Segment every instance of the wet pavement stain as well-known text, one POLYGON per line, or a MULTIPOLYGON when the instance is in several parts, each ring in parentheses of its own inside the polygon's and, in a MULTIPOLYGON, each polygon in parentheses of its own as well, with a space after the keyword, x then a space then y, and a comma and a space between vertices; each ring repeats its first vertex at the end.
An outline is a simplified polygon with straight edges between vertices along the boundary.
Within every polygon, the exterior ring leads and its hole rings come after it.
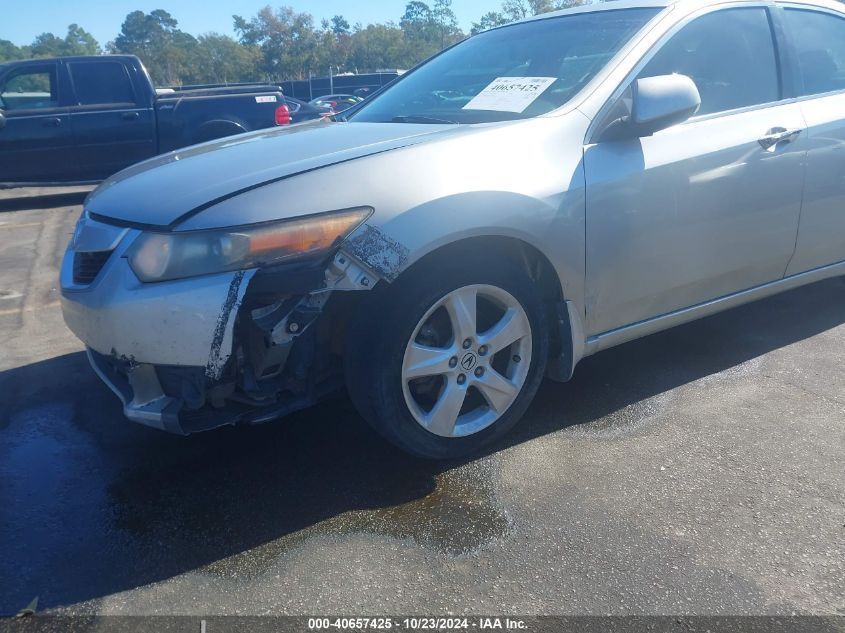
MULTIPOLYGON (((451 556, 517 538, 496 495, 501 458, 486 454, 456 465, 419 461, 392 448, 365 425, 344 396, 275 423, 178 437, 127 422, 118 401, 93 373, 81 351, 0 370, 0 502, 6 510, 0 517, 0 614, 15 613, 38 594, 40 609, 83 602, 194 572, 243 577, 258 573, 281 555, 320 535, 371 534, 415 542, 424 548, 451 556)), ((758 373, 762 367, 753 358, 842 325, 843 301, 833 301, 833 282, 803 291, 793 299, 750 306, 585 359, 570 384, 545 383, 524 420, 490 453, 552 434, 587 435, 601 442, 617 442, 635 433, 652 433, 673 409, 677 388, 733 380, 737 372, 758 373), (772 326, 772 307, 796 313, 772 326)))
POLYGON ((295 415, 278 425, 258 426, 202 434, 177 441, 182 447, 174 453, 148 448, 145 466, 121 473, 109 486, 116 526, 155 558, 157 568, 168 567, 165 557, 177 551, 182 566, 220 575, 255 575, 286 551, 315 536, 369 533, 412 540, 424 547, 452 555, 470 552, 507 533, 509 521, 494 499, 491 481, 492 463, 441 464, 415 459, 389 446, 362 423, 345 398, 335 399, 306 414, 295 415))
POLYGON ((198 571, 225 577, 250 577, 258 575, 272 564, 278 557, 313 538, 321 536, 341 536, 361 533, 413 540, 418 545, 452 556, 470 553, 499 538, 506 536, 510 528, 510 522, 506 514, 496 503, 492 490, 490 468, 474 462, 436 475, 434 490, 417 500, 377 509, 353 510, 228 558, 207 565, 198 571))
POLYGON ((414 459, 384 442, 356 414, 347 398, 341 396, 274 424, 218 430, 187 437, 174 436, 127 422, 117 401, 89 370, 81 352, 29 366, 25 374, 5 375, 2 383, 14 397, 3 402, 3 420, 8 423, 0 449, 3 477, 0 481, 0 502, 18 504, 0 520, 0 557, 11 574, 0 574, 0 614, 17 609, 38 594, 43 608, 77 603, 195 571, 224 576, 250 577, 258 574, 282 554, 316 536, 364 533, 410 540, 442 554, 457 555, 478 549, 508 532, 508 520, 491 490, 496 459, 447 464, 414 459), (53 383, 38 378, 47 375, 59 376, 53 383))

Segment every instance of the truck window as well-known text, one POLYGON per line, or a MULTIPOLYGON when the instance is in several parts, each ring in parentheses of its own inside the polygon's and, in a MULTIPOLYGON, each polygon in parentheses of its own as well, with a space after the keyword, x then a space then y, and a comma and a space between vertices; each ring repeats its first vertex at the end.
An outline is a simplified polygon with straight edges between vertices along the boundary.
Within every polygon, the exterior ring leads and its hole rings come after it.
POLYGON ((77 100, 80 105, 135 104, 136 100, 131 81, 123 64, 115 61, 96 61, 92 62, 78 62, 69 64, 71 77, 76 93, 77 100))
POLYGON ((0 89, 0 98, 3 102, 0 106, 8 110, 58 108, 58 98, 55 66, 39 66, 24 68, 16 71, 6 78, 0 89))

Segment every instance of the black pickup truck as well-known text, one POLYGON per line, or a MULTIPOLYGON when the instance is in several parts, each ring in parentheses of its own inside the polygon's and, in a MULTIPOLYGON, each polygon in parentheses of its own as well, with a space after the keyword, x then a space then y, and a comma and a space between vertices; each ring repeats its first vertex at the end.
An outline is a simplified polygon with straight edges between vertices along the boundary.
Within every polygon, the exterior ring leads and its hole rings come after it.
POLYGON ((325 113, 307 104, 284 96, 279 86, 258 84, 155 89, 141 61, 135 56, 107 55, 28 60, 0 65, 0 187, 97 182, 134 163, 158 154, 189 145, 247 131, 318 118, 325 113))

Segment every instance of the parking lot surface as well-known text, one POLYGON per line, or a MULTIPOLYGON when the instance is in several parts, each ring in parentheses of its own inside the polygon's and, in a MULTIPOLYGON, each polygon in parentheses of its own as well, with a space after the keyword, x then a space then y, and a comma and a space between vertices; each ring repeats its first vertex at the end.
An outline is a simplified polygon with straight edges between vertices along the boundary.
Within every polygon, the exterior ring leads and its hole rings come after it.
POLYGON ((845 614, 845 282, 830 280, 622 346, 583 361, 570 384, 546 383, 517 431, 487 455, 461 463, 426 463, 395 451, 366 427, 344 395, 274 424, 175 437, 125 421, 116 397, 90 371, 81 346, 61 322, 57 276, 62 254, 78 216, 84 190, 0 191, 0 614, 12 614, 38 596, 40 609, 64 613, 145 614, 391 613, 646 614, 845 614))

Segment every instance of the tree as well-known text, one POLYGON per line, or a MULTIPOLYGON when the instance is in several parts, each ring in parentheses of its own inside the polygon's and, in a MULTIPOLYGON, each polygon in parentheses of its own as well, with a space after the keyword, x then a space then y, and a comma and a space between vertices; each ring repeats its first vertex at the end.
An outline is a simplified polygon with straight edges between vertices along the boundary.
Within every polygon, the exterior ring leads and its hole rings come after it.
POLYGON ((419 0, 412 0, 406 4, 405 12, 400 21, 400 26, 410 47, 422 51, 422 57, 428 57, 434 37, 432 26, 434 21, 431 9, 426 3, 419 0))
POLYGON ((276 78, 291 77, 302 78, 310 72, 318 72, 323 58, 320 49, 320 38, 314 27, 313 15, 306 13, 298 13, 290 7, 281 7, 274 12, 270 6, 265 6, 255 17, 248 21, 240 16, 233 16, 235 29, 242 44, 258 47, 261 53, 260 70, 269 77, 276 78))
POLYGON ((409 67, 404 31, 393 23, 389 22, 385 24, 371 24, 364 28, 359 28, 353 33, 351 60, 352 66, 360 71, 374 71, 380 69, 409 67))
POLYGON ((31 46, 31 52, 34 57, 56 57, 62 55, 63 40, 52 33, 47 32, 36 36, 31 46))
POLYGON ((558 0, 555 6, 552 10, 556 10, 568 8, 581 6, 586 4, 587 0, 558 0))
POLYGON ((503 0, 500 12, 492 11, 483 15, 478 22, 473 22, 471 33, 473 34, 514 21, 520 20, 532 15, 537 15, 548 12, 583 5, 587 0, 503 0))
MULTIPOLYGON (((188 83, 231 83, 241 81, 305 78, 310 73, 324 76, 331 67, 335 73, 345 70, 370 71, 385 68, 408 68, 463 38, 450 0, 409 0, 398 24, 392 21, 364 26, 356 23, 353 28, 343 15, 335 15, 316 26, 313 15, 284 6, 274 9, 267 5, 252 17, 232 16, 237 39, 216 33, 209 33, 195 37, 179 29, 178 21, 165 10, 133 11, 126 15, 116 38, 105 47, 108 52, 136 55, 141 59, 158 85, 178 85, 188 83)), ((18 46, 8 40, 0 40, 0 62, 37 56, 91 55, 103 52, 93 36, 77 24, 70 24, 63 38, 52 33, 41 33, 30 46, 18 46)), ((504 11, 487 13, 473 28, 473 33, 512 20, 504 11)), ((582 0, 505 0, 512 13, 523 11, 513 8, 552 2, 578 2, 582 0)))
POLYGON ((256 48, 243 45, 228 36, 215 33, 208 33, 197 38, 197 42, 192 51, 192 64, 191 81, 199 83, 232 83, 258 80, 257 67, 260 54, 256 48))
POLYGON ((478 33, 507 23, 510 21, 507 16, 500 12, 488 12, 482 16, 478 22, 472 23, 471 34, 474 35, 478 33))
POLYGON ((451 8, 451 0, 435 0, 433 8, 419 0, 411 0, 406 6, 405 12, 400 21, 400 26, 404 34, 407 48, 406 58, 412 65, 434 54, 446 46, 455 42, 462 38, 463 34, 458 27, 457 20, 451 8))
POLYGON ((68 27, 66 36, 63 43, 62 52, 63 55, 97 55, 101 53, 100 47, 96 39, 88 32, 77 24, 73 23, 68 27))
POLYGON ((537 15, 562 8, 559 3, 557 3, 552 0, 528 0, 532 15, 537 15))
POLYGON ((432 19, 434 23, 436 32, 440 39, 439 44, 440 49, 445 48, 446 46, 462 39, 463 34, 459 28, 457 19, 451 7, 453 0, 435 0, 432 10, 432 19))
POLYGON ((28 58, 32 55, 27 47, 19 47, 10 41, 6 40, 0 39, 0 63, 28 58))
POLYGON ((120 33, 111 46, 112 52, 137 55, 144 62, 154 81, 168 85, 178 85, 192 76, 190 63, 196 43, 195 38, 179 30, 177 21, 166 11, 159 9, 147 14, 139 10, 129 13, 122 25, 120 33))
POLYGON ((339 36, 342 35, 350 35, 350 24, 342 15, 336 15, 331 18, 331 29, 334 34, 339 36))
POLYGON ((54 57, 76 55, 96 55, 101 53, 99 45, 94 37, 75 23, 68 26, 67 33, 63 39, 49 32, 43 33, 37 36, 28 50, 33 57, 54 57))
POLYGON ((530 7, 526 4, 525 0, 505 0, 502 4, 502 12, 508 19, 508 21, 514 21, 524 19, 530 15, 530 7))

